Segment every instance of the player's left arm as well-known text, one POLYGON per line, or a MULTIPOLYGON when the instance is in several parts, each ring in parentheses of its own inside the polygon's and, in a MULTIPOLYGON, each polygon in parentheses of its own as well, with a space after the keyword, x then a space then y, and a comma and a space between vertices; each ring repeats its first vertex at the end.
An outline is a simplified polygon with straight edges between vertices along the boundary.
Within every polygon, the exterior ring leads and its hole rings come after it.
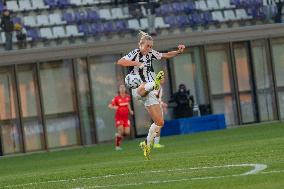
POLYGON ((162 54, 162 58, 166 59, 174 57, 178 55, 179 54, 183 53, 184 49, 185 49, 185 45, 181 44, 179 45, 178 46, 178 50, 172 51, 168 51, 170 52, 164 53, 162 54))

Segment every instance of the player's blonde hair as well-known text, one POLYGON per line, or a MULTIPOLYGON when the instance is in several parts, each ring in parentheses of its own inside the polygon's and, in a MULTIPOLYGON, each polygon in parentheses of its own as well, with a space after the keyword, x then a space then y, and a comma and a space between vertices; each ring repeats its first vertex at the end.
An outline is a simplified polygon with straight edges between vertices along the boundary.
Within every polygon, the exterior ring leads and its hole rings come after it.
POLYGON ((144 43, 146 41, 153 41, 152 35, 151 37, 148 33, 147 33, 143 31, 139 30, 138 37, 139 43, 138 44, 140 45, 144 43))

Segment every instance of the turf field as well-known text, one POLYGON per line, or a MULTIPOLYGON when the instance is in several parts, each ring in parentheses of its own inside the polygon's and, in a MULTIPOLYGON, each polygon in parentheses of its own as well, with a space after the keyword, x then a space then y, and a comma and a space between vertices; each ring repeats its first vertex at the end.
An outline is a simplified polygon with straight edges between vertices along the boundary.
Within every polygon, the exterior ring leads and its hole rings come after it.
POLYGON ((162 149, 152 150, 151 161, 146 161, 142 155, 142 151, 138 148, 139 140, 134 140, 123 143, 123 151, 114 151, 113 144, 103 144, 94 146, 51 152, 0 158, 0 188, 7 188, 72 189, 107 188, 147 188, 156 189, 163 188, 218 189, 284 189, 284 123, 274 123, 226 130, 162 138, 161 143, 167 146, 162 149))

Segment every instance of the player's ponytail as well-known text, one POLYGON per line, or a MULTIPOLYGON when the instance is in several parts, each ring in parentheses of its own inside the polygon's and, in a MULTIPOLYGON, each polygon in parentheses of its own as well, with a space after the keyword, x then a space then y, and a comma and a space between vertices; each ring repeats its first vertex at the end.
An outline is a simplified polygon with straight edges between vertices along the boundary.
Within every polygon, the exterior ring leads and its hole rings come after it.
POLYGON ((138 37, 139 45, 140 45, 146 41, 146 40, 149 41, 153 41, 152 35, 151 37, 148 33, 147 33, 143 31, 139 30, 138 37))

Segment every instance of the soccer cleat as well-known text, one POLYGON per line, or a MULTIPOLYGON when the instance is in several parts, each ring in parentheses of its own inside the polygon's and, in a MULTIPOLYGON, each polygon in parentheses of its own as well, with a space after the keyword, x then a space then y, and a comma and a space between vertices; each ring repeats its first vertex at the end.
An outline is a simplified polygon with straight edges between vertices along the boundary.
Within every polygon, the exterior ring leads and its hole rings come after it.
POLYGON ((115 150, 118 151, 122 150, 122 148, 118 146, 117 147, 116 145, 115 150))
POLYGON ((159 71, 155 78, 155 79, 154 83, 155 81, 154 90, 159 90, 160 86, 160 82, 163 78, 164 80, 164 72, 163 71, 159 71))
POLYGON ((150 160, 150 148, 146 143, 144 140, 143 142, 141 142, 139 146, 140 146, 143 151, 143 153, 146 159, 149 160, 150 160))
POLYGON ((165 147, 165 146, 158 143, 156 144, 155 145, 154 143, 153 148, 161 148, 165 147))

